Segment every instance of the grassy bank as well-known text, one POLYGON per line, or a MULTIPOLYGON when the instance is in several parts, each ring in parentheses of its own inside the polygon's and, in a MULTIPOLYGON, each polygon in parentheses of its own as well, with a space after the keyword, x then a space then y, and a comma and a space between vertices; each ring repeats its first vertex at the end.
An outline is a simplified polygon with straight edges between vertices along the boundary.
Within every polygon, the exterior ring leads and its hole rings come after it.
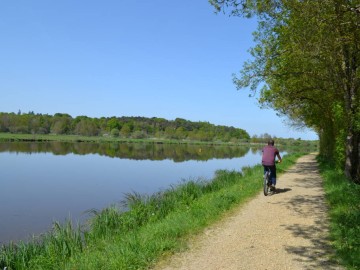
POLYGON ((319 158, 321 173, 324 179, 324 186, 327 200, 330 210, 329 212, 331 225, 331 237, 338 256, 347 269, 360 269, 360 185, 357 185, 351 182, 345 177, 343 172, 336 171, 332 165, 319 158))
MULTIPOLYGON (((85 226, 74 226, 69 222, 63 225, 55 222, 53 230, 40 238, 27 243, 11 244, 3 247, 0 251, 0 269, 46 269, 145 269, 153 264, 162 257, 185 248, 187 239, 221 218, 229 210, 255 196, 262 189, 262 167, 259 165, 252 168, 244 168, 242 173, 234 171, 218 171, 212 181, 201 180, 184 182, 165 191, 157 193, 151 196, 142 196, 136 193, 128 194, 124 204, 128 211, 122 211, 116 207, 107 208, 99 212, 93 211, 93 216, 85 226)), ((300 154, 286 156, 283 163, 279 164, 278 168, 279 174, 295 163, 300 154)))
POLYGON ((0 133, 0 141, 30 141, 43 142, 47 141, 70 142, 116 142, 139 143, 148 142, 155 143, 180 144, 185 144, 192 143, 190 144, 210 145, 229 145, 246 144, 250 144, 245 141, 241 143, 236 143, 216 141, 216 142, 212 141, 210 142, 191 140, 178 140, 155 138, 133 139, 135 138, 124 138, 108 136, 91 136, 69 135, 41 134, 24 134, 4 133, 0 133))
MULTIPOLYGON (((265 138, 262 142, 260 139, 256 142, 252 142, 251 140, 243 140, 235 142, 224 142, 219 140, 213 141, 205 141, 185 139, 180 140, 178 139, 150 138, 137 139, 135 138, 129 138, 106 136, 91 136, 69 135, 41 134, 26 134, 4 133, 0 133, 0 142, 24 141, 33 142, 47 142, 51 141, 64 142, 92 142, 96 143, 107 142, 130 143, 148 143, 171 144, 185 144, 208 145, 216 145, 235 146, 242 145, 260 147, 265 145, 267 141, 265 138)), ((305 141, 289 139, 276 139, 276 145, 286 147, 286 149, 295 149, 291 152, 299 152, 303 151, 308 152, 317 152, 318 141, 305 141)))

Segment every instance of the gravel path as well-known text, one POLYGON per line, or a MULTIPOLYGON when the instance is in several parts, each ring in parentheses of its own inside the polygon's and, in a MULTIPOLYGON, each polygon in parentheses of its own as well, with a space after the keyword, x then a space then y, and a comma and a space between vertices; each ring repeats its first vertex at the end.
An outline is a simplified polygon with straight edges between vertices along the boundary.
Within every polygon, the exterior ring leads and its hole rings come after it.
POLYGON ((214 269, 218 270, 247 269, 253 270, 262 269, 289 269, 293 270, 300 269, 343 269, 330 259, 333 252, 329 244, 328 234, 327 208, 324 198, 321 176, 319 175, 314 153, 298 159, 297 164, 279 177, 277 186, 278 190, 276 194, 265 197, 262 193, 246 204, 234 211, 222 221, 209 228, 190 243, 187 251, 175 255, 158 264, 155 269, 162 270, 174 269, 199 270, 204 269, 209 270, 214 269))

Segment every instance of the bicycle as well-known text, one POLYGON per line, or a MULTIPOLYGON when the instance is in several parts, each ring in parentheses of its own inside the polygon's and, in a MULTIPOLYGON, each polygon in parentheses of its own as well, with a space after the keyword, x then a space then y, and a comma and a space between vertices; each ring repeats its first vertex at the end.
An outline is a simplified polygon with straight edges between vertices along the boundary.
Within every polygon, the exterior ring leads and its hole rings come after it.
MULTIPOLYGON (((275 188, 276 187, 272 186, 271 173, 270 167, 266 166, 265 167, 265 171, 263 183, 263 187, 264 195, 266 196, 271 193, 275 193, 275 188)), ((276 163, 280 163, 282 161, 278 160, 277 159, 276 163)))

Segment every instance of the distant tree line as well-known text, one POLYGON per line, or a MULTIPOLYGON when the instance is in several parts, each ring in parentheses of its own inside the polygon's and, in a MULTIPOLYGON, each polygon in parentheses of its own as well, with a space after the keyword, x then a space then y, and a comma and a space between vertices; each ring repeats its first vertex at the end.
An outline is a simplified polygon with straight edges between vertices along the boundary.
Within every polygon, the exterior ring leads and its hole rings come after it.
POLYGON ((281 138, 274 136, 269 135, 271 134, 266 133, 258 135, 253 135, 249 141, 253 144, 268 144, 266 143, 270 140, 268 139, 273 139, 275 142, 276 147, 277 146, 279 145, 289 147, 300 147, 304 150, 306 149, 303 149, 309 147, 314 150, 309 151, 317 151, 318 145, 318 140, 303 140, 300 138, 295 139, 293 138, 281 138))
POLYGON ((45 134, 68 135, 95 136, 108 136, 126 138, 142 139, 149 138, 171 139, 186 140, 211 141, 233 142, 250 141, 250 136, 245 130, 238 128, 211 124, 207 122, 192 122, 184 119, 178 118, 174 120, 169 120, 155 117, 151 118, 141 117, 110 117, 92 118, 85 116, 78 116, 74 118, 68 114, 64 113, 57 113, 53 115, 43 114, 35 114, 34 112, 22 113, 20 111, 17 113, 0 113, 0 132, 5 132, 27 134, 45 134))

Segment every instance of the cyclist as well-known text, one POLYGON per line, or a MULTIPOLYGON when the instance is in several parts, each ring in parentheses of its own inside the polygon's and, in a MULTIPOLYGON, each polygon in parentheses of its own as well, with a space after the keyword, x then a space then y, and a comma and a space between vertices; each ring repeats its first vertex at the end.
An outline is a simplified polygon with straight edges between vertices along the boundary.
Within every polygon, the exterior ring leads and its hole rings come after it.
POLYGON ((271 174, 271 181, 272 183, 271 190, 275 191, 276 181, 276 172, 275 157, 279 158, 278 159, 278 163, 282 161, 279 151, 275 146, 274 148, 274 140, 270 139, 268 142, 267 146, 265 146, 262 150, 262 164, 264 167, 264 173, 268 170, 270 170, 271 174))

